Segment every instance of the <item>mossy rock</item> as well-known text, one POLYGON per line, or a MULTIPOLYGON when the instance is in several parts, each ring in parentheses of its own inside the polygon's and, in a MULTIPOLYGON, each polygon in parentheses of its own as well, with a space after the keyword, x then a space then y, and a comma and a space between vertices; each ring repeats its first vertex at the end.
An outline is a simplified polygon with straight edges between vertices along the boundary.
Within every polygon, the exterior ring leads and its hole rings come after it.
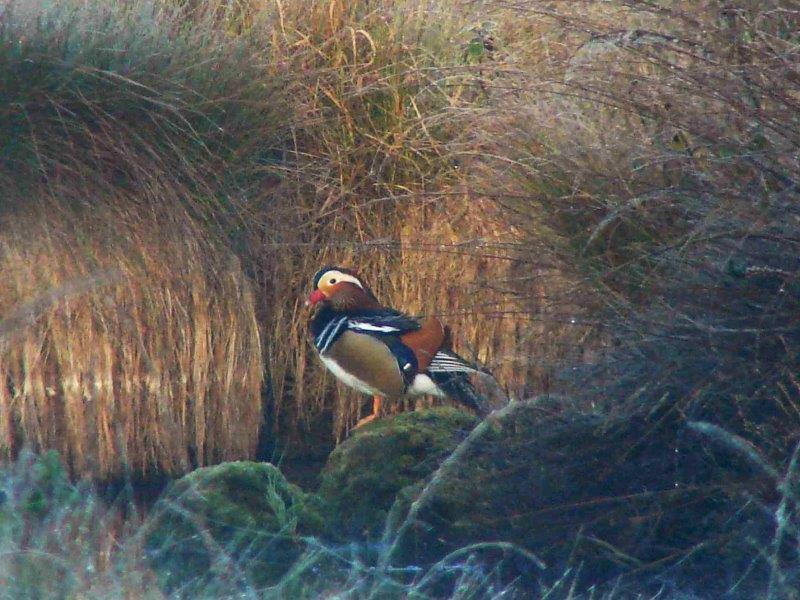
POLYGON ((476 424, 475 417, 450 407, 409 412, 377 420, 355 431, 353 435, 332 452, 322 474, 319 495, 325 503, 329 530, 334 536, 343 538, 374 539, 382 532, 388 513, 398 496, 407 500, 476 424))
MULTIPOLYGON (((746 497, 763 489, 760 477, 742 457, 711 444, 689 431, 676 413, 668 411, 611 416, 557 409, 550 400, 512 405, 503 418, 490 418, 481 435, 472 437, 464 453, 436 481, 398 547, 395 563, 425 565, 472 544, 505 541, 538 555, 549 568, 543 572, 524 562, 503 560, 502 570, 517 581, 558 580, 569 567, 579 573, 577 584, 587 587, 629 581, 636 590, 652 581, 648 578, 667 565, 672 584, 718 595, 737 584, 747 598, 758 587, 757 580, 765 575, 751 542, 768 543, 771 525, 746 497), (748 568, 753 578, 738 580, 748 568)), ((654 590, 665 583, 653 579, 654 590)))
POLYGON ((228 595, 240 588, 255 589, 276 583, 302 553, 304 546, 301 536, 318 534, 322 526, 317 499, 286 480, 278 468, 268 463, 242 461, 226 463, 196 470, 175 482, 159 500, 154 510, 155 517, 147 541, 148 552, 162 588, 167 592, 189 597, 196 592, 207 595, 215 593, 213 587, 225 581, 225 589, 218 592, 228 595))

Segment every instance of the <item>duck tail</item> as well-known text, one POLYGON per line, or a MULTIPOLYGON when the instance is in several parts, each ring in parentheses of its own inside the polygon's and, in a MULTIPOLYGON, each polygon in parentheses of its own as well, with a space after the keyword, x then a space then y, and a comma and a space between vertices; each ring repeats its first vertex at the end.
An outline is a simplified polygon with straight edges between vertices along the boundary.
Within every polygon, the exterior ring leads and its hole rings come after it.
POLYGON ((490 411, 489 400, 475 388, 471 380, 472 376, 479 374, 494 380, 493 376, 484 369, 466 360, 450 349, 438 351, 427 368, 431 378, 446 396, 462 404, 475 411, 482 417, 487 415, 490 411))
POLYGON ((475 389, 469 378, 469 374, 465 372, 445 372, 429 370, 431 378, 434 382, 444 393, 449 398, 475 411, 480 417, 484 417, 490 412, 487 399, 475 389))

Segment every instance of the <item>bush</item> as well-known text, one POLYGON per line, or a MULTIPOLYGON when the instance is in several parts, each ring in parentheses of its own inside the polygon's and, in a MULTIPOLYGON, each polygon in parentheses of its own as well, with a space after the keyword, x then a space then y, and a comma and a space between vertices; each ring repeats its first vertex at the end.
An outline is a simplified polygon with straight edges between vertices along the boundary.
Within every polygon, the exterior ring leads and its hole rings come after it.
MULTIPOLYGON (((704 418, 722 406, 741 407, 756 421, 735 426, 738 433, 756 436, 756 443, 788 460, 787 450, 799 431, 793 408, 797 387, 789 374, 796 370, 798 271, 795 256, 797 229, 794 205, 800 173, 794 150, 798 144, 792 108, 798 84, 785 70, 797 53, 791 29, 778 3, 735 2, 713 7, 618 3, 596 9, 578 6, 558 9, 552 15, 566 48, 541 64, 520 66, 515 94, 498 94, 486 120, 488 157, 474 162, 475 185, 496 199, 520 228, 520 243, 527 246, 530 269, 537 269, 543 252, 582 282, 566 302, 576 320, 592 324, 608 352, 590 378, 577 381, 576 389, 599 404, 603 396, 618 407, 622 398, 631 398, 632 405, 659 400, 666 392, 685 413, 704 418), (790 419, 772 427, 766 421, 790 419), (502 165, 492 162, 491 155, 502 157, 502 165), (480 180, 492 181, 490 190, 480 180)), ((539 12, 519 10, 533 20, 539 12)))
POLYGON ((277 468, 267 463, 233 462, 197 470, 175 482, 156 506, 148 542, 149 554, 164 591, 183 597, 229 595, 236 589, 257 589, 276 584, 302 554, 305 544, 302 536, 318 533, 322 524, 314 499, 287 481, 277 468))
MULTIPOLYGON (((786 531, 797 532, 793 492, 784 491, 794 477, 792 451, 800 438, 800 390, 796 378, 800 341, 797 249, 799 169, 796 99, 798 94, 796 29, 786 2, 646 3, 621 1, 594 5, 589 3, 514 5, 517 22, 503 21, 511 68, 487 84, 493 107, 475 115, 471 130, 483 131, 483 156, 468 161, 474 187, 494 199, 517 229, 521 253, 533 273, 552 261, 576 284, 566 291, 557 285, 547 292, 554 310, 587 329, 587 339, 595 341, 593 368, 565 363, 559 388, 570 392, 582 406, 598 409, 611 417, 663 408, 676 428, 702 421, 701 431, 716 432, 701 443, 711 455, 717 438, 743 456, 752 455, 779 491, 763 497, 757 484, 747 483, 778 532, 768 564, 771 576, 765 588, 772 597, 789 594, 798 569, 795 553, 784 549, 786 531), (537 46, 526 43, 533 28, 540 33, 537 46)), ((746 551, 727 582, 736 593, 735 574, 748 575, 765 565, 750 566, 746 551)), ((759 525, 763 545, 770 521, 759 525)), ((712 475, 700 469, 697 477, 712 475)))

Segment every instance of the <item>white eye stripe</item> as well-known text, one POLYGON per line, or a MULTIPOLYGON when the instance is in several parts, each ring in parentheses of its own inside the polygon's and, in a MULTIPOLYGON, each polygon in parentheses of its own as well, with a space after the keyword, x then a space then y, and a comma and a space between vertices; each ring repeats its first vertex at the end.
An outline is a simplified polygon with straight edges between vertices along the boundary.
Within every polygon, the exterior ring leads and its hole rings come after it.
POLYGON ((351 275, 335 270, 327 271, 321 280, 330 283, 335 279, 335 283, 345 282, 349 282, 354 284, 358 286, 363 289, 362 283, 355 277, 351 275))

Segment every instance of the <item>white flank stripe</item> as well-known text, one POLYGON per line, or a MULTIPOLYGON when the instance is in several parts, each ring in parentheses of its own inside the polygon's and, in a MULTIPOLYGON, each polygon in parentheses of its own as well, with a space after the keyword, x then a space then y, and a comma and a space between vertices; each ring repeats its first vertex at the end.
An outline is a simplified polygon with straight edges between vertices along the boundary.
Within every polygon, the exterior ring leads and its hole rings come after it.
POLYGON ((479 372, 475 368, 465 363, 465 362, 458 358, 442 352, 438 352, 434 357, 428 369, 429 370, 435 372, 479 372))
POLYGON ((350 321, 348 327, 355 330, 369 331, 387 333, 400 331, 399 328, 394 327, 386 325, 374 325, 369 323, 357 321, 350 321))
POLYGON ((466 364, 465 361, 450 357, 441 357, 435 356, 432 362, 441 363, 464 364, 466 364))

